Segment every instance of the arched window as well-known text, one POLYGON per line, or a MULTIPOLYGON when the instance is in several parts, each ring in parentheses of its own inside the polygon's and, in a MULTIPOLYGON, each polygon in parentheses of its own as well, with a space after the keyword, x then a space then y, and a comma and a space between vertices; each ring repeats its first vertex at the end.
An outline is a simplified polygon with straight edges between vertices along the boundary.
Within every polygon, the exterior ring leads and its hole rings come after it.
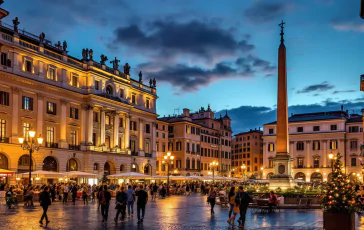
POLYGON ((295 179, 300 180, 301 180, 305 181, 306 177, 306 175, 304 173, 300 172, 299 172, 295 174, 295 179))
POLYGON ((144 174, 149 175, 153 174, 152 173, 152 168, 150 164, 146 164, 144 168, 144 174))
POLYGON ((274 173, 270 172, 272 173, 268 173, 267 175, 267 179, 268 179, 274 175, 274 173))
POLYGON ((194 169, 195 169, 195 159, 193 157, 192 161, 192 165, 191 168, 194 169))
POLYGON ((58 167, 56 159, 53 157, 49 156, 44 159, 43 164, 42 170, 47 171, 51 171, 56 172, 58 171, 58 167))
POLYGON ((138 167, 136 163, 133 163, 131 166, 131 172, 138 172, 138 167))
POLYGON ((186 160, 186 169, 190 169, 190 160, 188 157, 186 160))
POLYGON ((309 182, 322 182, 323 178, 321 173, 316 172, 311 175, 311 181, 309 182))
POLYGON ((104 175, 110 175, 110 165, 107 161, 104 166, 104 175))
POLYGON ((112 86, 108 85, 106 88, 106 93, 109 95, 113 95, 113 90, 112 86))
POLYGON ((125 165, 121 164, 120 167, 120 172, 124 172, 125 170, 125 165))
MULTIPOLYGON (((24 155, 20 157, 18 161, 18 170, 19 174, 21 172, 27 172, 29 171, 29 167, 30 159, 29 155, 24 155)), ((33 168, 32 166, 32 171, 34 171, 34 166, 33 168)), ((33 164, 31 165, 33 166, 33 164)), ((1 165, 0 167, 1 169, 1 165)))
POLYGON ((66 170, 67 172, 72 171, 76 171, 80 170, 78 168, 78 163, 76 159, 72 158, 70 159, 69 159, 67 163, 66 170))
POLYGON ((6 156, 4 154, 0 153, 0 169, 8 169, 8 160, 6 156))

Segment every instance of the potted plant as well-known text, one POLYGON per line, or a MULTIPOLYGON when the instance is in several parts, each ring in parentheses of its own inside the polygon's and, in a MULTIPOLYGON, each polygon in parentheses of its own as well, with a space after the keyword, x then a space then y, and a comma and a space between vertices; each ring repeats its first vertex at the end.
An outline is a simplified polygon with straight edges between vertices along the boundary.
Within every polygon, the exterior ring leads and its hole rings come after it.
POLYGON ((355 184, 350 181, 348 176, 343 173, 343 165, 340 153, 337 153, 337 155, 333 162, 332 169, 332 176, 331 180, 327 182, 325 186, 323 186, 323 195, 320 201, 322 208, 323 212, 324 228, 326 230, 355 230, 355 214, 359 209, 359 204, 356 200, 355 184))

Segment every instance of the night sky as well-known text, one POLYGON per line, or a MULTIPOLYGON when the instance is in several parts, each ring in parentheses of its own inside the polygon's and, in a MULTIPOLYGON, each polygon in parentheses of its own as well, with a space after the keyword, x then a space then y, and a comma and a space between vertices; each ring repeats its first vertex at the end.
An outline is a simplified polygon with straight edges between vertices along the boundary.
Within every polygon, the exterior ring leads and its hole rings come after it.
POLYGON ((98 61, 101 54, 105 54, 111 61, 115 57, 121 60, 122 66, 126 61, 132 66, 132 78, 137 79, 137 74, 141 69, 145 83, 151 78, 157 78, 158 101, 157 112, 162 116, 172 115, 184 108, 190 108, 192 112, 211 103, 211 108, 219 114, 227 110, 232 120, 234 133, 260 127, 265 123, 275 120, 276 113, 277 51, 279 44, 279 24, 282 19, 286 21, 285 40, 287 51, 289 108, 291 113, 300 113, 322 111, 339 110, 342 103, 350 112, 358 113, 364 108, 363 93, 359 91, 359 76, 364 73, 364 20, 359 17, 359 0, 265 0, 105 0, 6 0, 2 7, 11 13, 4 21, 10 24, 12 19, 18 16, 21 23, 19 27, 37 35, 42 32, 54 43, 67 40, 70 55, 81 58, 81 48, 92 48, 94 52, 94 59, 98 61))

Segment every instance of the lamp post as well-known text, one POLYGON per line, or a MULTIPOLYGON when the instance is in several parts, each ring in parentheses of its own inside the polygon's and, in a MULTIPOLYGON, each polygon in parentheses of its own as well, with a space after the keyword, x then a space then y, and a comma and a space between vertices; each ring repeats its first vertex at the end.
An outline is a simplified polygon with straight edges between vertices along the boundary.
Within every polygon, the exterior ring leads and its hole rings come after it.
POLYGON ((260 179, 263 179, 263 172, 264 168, 262 166, 260 169, 260 179))
POLYGON ((170 175, 169 170, 170 172, 169 165, 172 164, 173 164, 174 156, 172 156, 171 152, 167 152, 167 153, 164 157, 164 161, 163 159, 162 164, 166 164, 167 166, 167 196, 169 196, 169 177, 170 175))
POLYGON ((211 169, 212 167, 213 179, 213 183, 215 183, 214 177, 215 171, 215 167, 218 167, 219 163, 215 161, 214 161, 209 164, 210 166, 211 169))
POLYGON ((246 177, 245 173, 246 167, 244 163, 241 167, 241 168, 243 172, 243 179, 245 183, 245 177, 246 177))
POLYGON ((329 158, 331 162, 331 167, 333 173, 333 163, 334 157, 333 153, 330 152, 328 155, 329 158))
POLYGON ((19 142, 20 143, 23 150, 28 150, 29 152, 29 159, 30 157, 29 164, 29 186, 31 186, 31 181, 32 163, 32 154, 34 151, 38 151, 43 141, 43 139, 41 135, 41 133, 37 139, 37 143, 35 140, 35 131, 31 130, 30 130, 26 132, 28 132, 29 141, 25 140, 25 138, 24 137, 20 137, 18 138, 19 142))

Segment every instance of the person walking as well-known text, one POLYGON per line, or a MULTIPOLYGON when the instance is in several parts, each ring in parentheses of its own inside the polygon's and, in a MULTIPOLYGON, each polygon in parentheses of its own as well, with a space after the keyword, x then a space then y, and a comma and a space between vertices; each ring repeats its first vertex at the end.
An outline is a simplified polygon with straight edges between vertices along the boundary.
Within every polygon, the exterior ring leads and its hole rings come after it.
POLYGON ((250 198, 248 194, 249 193, 244 192, 243 187, 244 186, 239 186, 239 191, 236 196, 235 201, 235 205, 239 205, 240 216, 238 220, 239 224, 239 228, 240 228, 244 229, 245 225, 246 215, 247 209, 249 205, 250 198))
POLYGON ((63 190, 63 203, 66 204, 68 200, 68 196, 69 190, 68 184, 65 184, 63 190))
POLYGON ((135 192, 133 188, 132 189, 131 185, 128 185, 128 190, 126 191, 127 199, 127 204, 128 214, 129 218, 131 214, 132 217, 134 213, 134 206, 135 196, 135 192))
POLYGON ((140 185, 140 189, 136 192, 135 196, 136 195, 138 199, 137 200, 137 210, 138 224, 143 223, 143 221, 145 214, 145 207, 148 201, 148 193, 143 189, 143 185, 140 185), (140 216, 140 211, 142 212, 142 216, 140 216))
POLYGON ((108 216, 109 206, 111 198, 111 194, 110 193, 107 189, 107 185, 104 185, 103 188, 103 190, 99 192, 99 199, 101 207, 101 211, 102 217, 103 217, 102 222, 107 222, 108 216))
POLYGON ((231 187, 231 188, 228 195, 229 207, 230 205, 229 214, 229 218, 230 218, 234 208, 235 202, 235 187, 231 187))
POLYGON ((72 196, 72 202, 74 206, 75 204, 75 203, 77 195, 77 190, 78 190, 76 185, 75 182, 72 186, 71 190, 72 196))
POLYGON ((229 225, 231 225, 233 228, 235 225, 235 223, 234 223, 236 215, 239 213, 240 213, 239 205, 236 204, 235 188, 233 187, 232 187, 229 193, 229 202, 230 206, 229 217, 227 221, 229 225), (231 214, 231 213, 233 213, 232 217, 231 214))
POLYGON ((157 195, 158 191, 158 187, 156 183, 155 182, 152 188, 153 190, 153 195, 152 200, 156 200, 157 195))
POLYGON ((39 222, 42 226, 43 224, 43 220, 45 217, 46 221, 46 227, 50 221, 49 220, 47 214, 48 207, 51 205, 51 196, 49 192, 49 187, 44 187, 43 192, 41 192, 39 198, 41 208, 42 206, 43 212, 43 213, 39 222))
POLYGON ((214 214, 214 207, 216 202, 216 198, 217 194, 213 186, 211 186, 210 189, 208 197, 208 200, 207 200, 210 205, 211 209, 211 214, 214 214))
POLYGON ((84 186, 82 190, 82 198, 85 206, 87 204, 88 206, 88 190, 87 186, 84 186))
POLYGON ((116 198, 116 205, 115 209, 117 209, 116 217, 114 219, 115 223, 117 223, 119 214, 121 213, 121 219, 120 217, 121 222, 124 222, 126 211, 126 206, 128 197, 124 191, 124 187, 121 187, 119 192, 117 193, 116 198))

